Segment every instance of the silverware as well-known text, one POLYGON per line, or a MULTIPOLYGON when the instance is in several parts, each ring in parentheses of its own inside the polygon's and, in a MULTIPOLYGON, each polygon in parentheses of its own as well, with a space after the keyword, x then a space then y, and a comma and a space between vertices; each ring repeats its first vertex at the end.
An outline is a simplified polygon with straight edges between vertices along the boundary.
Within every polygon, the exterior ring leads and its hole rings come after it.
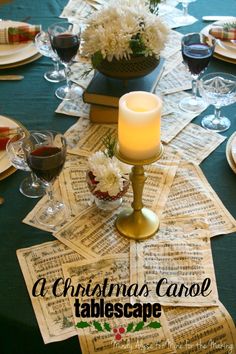
POLYGON ((226 21, 236 19, 235 17, 231 16, 204 16, 203 15, 202 20, 207 22, 220 21, 226 21))
POLYGON ((24 76, 20 75, 0 75, 0 80, 4 81, 13 80, 20 80, 24 79, 24 76))

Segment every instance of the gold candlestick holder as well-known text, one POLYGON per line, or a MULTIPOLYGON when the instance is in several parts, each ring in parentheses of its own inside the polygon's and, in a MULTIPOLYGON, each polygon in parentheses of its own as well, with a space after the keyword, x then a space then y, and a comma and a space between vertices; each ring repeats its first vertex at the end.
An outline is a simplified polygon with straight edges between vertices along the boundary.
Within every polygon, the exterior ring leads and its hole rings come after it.
POLYGON ((163 146, 161 143, 159 153, 152 158, 146 160, 140 161, 134 161, 130 160, 121 154, 117 145, 116 150, 116 157, 121 161, 128 164, 133 165, 132 170, 130 174, 130 180, 132 184, 133 192, 133 201, 131 205, 132 207, 124 209, 118 216, 116 220, 116 227, 120 234, 130 239, 135 239, 133 240, 140 241, 149 238, 155 234, 159 228, 159 224, 160 224, 158 216, 151 210, 143 206, 142 197, 144 185, 147 177, 145 173, 143 165, 147 165, 152 163, 160 159, 164 151, 163 146))

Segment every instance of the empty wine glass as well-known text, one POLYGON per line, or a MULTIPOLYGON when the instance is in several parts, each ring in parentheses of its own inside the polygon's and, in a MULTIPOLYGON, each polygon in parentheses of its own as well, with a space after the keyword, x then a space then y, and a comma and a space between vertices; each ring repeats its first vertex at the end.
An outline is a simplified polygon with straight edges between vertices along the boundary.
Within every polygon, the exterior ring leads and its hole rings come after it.
POLYGON ((204 128, 217 132, 221 132, 225 131, 229 128, 231 124, 230 120, 226 117, 221 115, 221 107, 230 105, 236 102, 236 76, 226 73, 218 72, 205 75, 199 81, 199 90, 202 97, 210 104, 214 105, 215 109, 214 114, 208 115, 203 118, 201 123, 204 128))
POLYGON ((44 77, 47 81, 54 82, 60 82, 64 80, 65 80, 65 74, 64 70, 60 70, 59 67, 59 59, 55 52, 52 49, 50 41, 49 34, 43 31, 40 31, 35 37, 35 44, 38 51, 44 56, 48 57, 52 59, 54 65, 54 69, 45 73, 44 77))
POLYGON ((52 48, 56 54, 57 54, 65 68, 65 71, 67 83, 65 86, 60 87, 56 90, 55 95, 60 99, 64 99, 69 100, 77 97, 82 95, 82 88, 78 86, 71 87, 71 83, 69 78, 70 74, 70 65, 73 59, 76 55, 79 48, 80 42, 80 28, 76 25, 69 22, 60 22, 56 23, 49 27, 48 31, 50 38, 52 48))
POLYGON ((193 22, 193 17, 189 15, 188 10, 189 3, 197 1, 195 0, 178 0, 179 4, 180 2, 182 6, 182 15, 174 18, 175 22, 179 25, 185 25, 192 24, 193 22))
POLYGON ((21 130, 18 130, 15 136, 12 137, 8 142, 6 146, 6 150, 10 163, 17 169, 30 172, 30 175, 23 180, 20 185, 19 189, 21 193, 25 196, 32 198, 36 198, 40 197, 45 194, 45 190, 46 188, 44 184, 38 179, 29 167, 25 159, 25 156, 23 148, 24 139, 26 138, 25 132, 21 130))
POLYGON ((63 135, 57 132, 46 131, 46 135, 50 137, 47 141, 38 141, 38 134, 45 134, 45 132, 32 132, 24 141, 23 147, 26 155, 26 159, 28 164, 32 170, 41 181, 47 185, 47 203, 40 208, 36 216, 37 221, 41 224, 54 228, 65 219, 65 207, 63 202, 55 199, 52 185, 62 170, 66 156, 66 146, 67 148, 66 140, 63 135))
POLYGON ((206 69, 213 54, 216 42, 214 38, 210 38, 200 33, 191 33, 183 36, 181 43, 183 60, 190 72, 192 77, 192 97, 186 97, 180 101, 179 106, 183 111, 194 113, 198 113, 202 111, 207 107, 207 103, 201 98, 197 96, 197 81, 200 74, 206 69))

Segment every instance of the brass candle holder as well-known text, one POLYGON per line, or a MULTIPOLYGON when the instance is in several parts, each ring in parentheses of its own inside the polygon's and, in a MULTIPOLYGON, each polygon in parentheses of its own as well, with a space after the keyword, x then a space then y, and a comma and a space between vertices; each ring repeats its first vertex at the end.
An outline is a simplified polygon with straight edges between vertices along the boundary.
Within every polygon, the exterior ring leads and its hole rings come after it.
POLYGON ((151 158, 146 160, 140 161, 134 161, 130 160, 121 154, 117 145, 116 150, 116 157, 121 161, 130 165, 133 165, 132 170, 130 174, 130 180, 132 184, 133 192, 133 201, 131 205, 132 207, 124 209, 118 216, 115 223, 118 231, 122 235, 128 238, 133 240, 140 241, 149 238, 155 234, 159 228, 159 224, 160 224, 158 216, 151 210, 143 206, 142 197, 144 185, 147 177, 144 171, 143 165, 147 165, 152 163, 160 159, 163 154, 164 149, 161 143, 159 153, 151 158))

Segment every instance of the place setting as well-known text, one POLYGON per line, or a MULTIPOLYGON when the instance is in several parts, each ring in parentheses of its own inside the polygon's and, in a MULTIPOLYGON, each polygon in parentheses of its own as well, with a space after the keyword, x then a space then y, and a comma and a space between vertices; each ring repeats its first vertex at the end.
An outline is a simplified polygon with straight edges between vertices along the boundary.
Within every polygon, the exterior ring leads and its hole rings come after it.
POLYGON ((216 40, 216 45, 214 53, 214 57, 221 60, 232 63, 232 64, 236 64, 236 17, 229 17, 228 19, 216 21, 209 25, 203 28, 201 32, 206 35, 213 36, 216 40))
POLYGON ((41 26, 39 25, 30 25, 25 22, 14 21, 8 20, 1 20, 0 23, 0 69, 12 68, 27 64, 36 60, 42 56, 38 51, 34 43, 34 38, 37 33, 40 32, 41 26))

